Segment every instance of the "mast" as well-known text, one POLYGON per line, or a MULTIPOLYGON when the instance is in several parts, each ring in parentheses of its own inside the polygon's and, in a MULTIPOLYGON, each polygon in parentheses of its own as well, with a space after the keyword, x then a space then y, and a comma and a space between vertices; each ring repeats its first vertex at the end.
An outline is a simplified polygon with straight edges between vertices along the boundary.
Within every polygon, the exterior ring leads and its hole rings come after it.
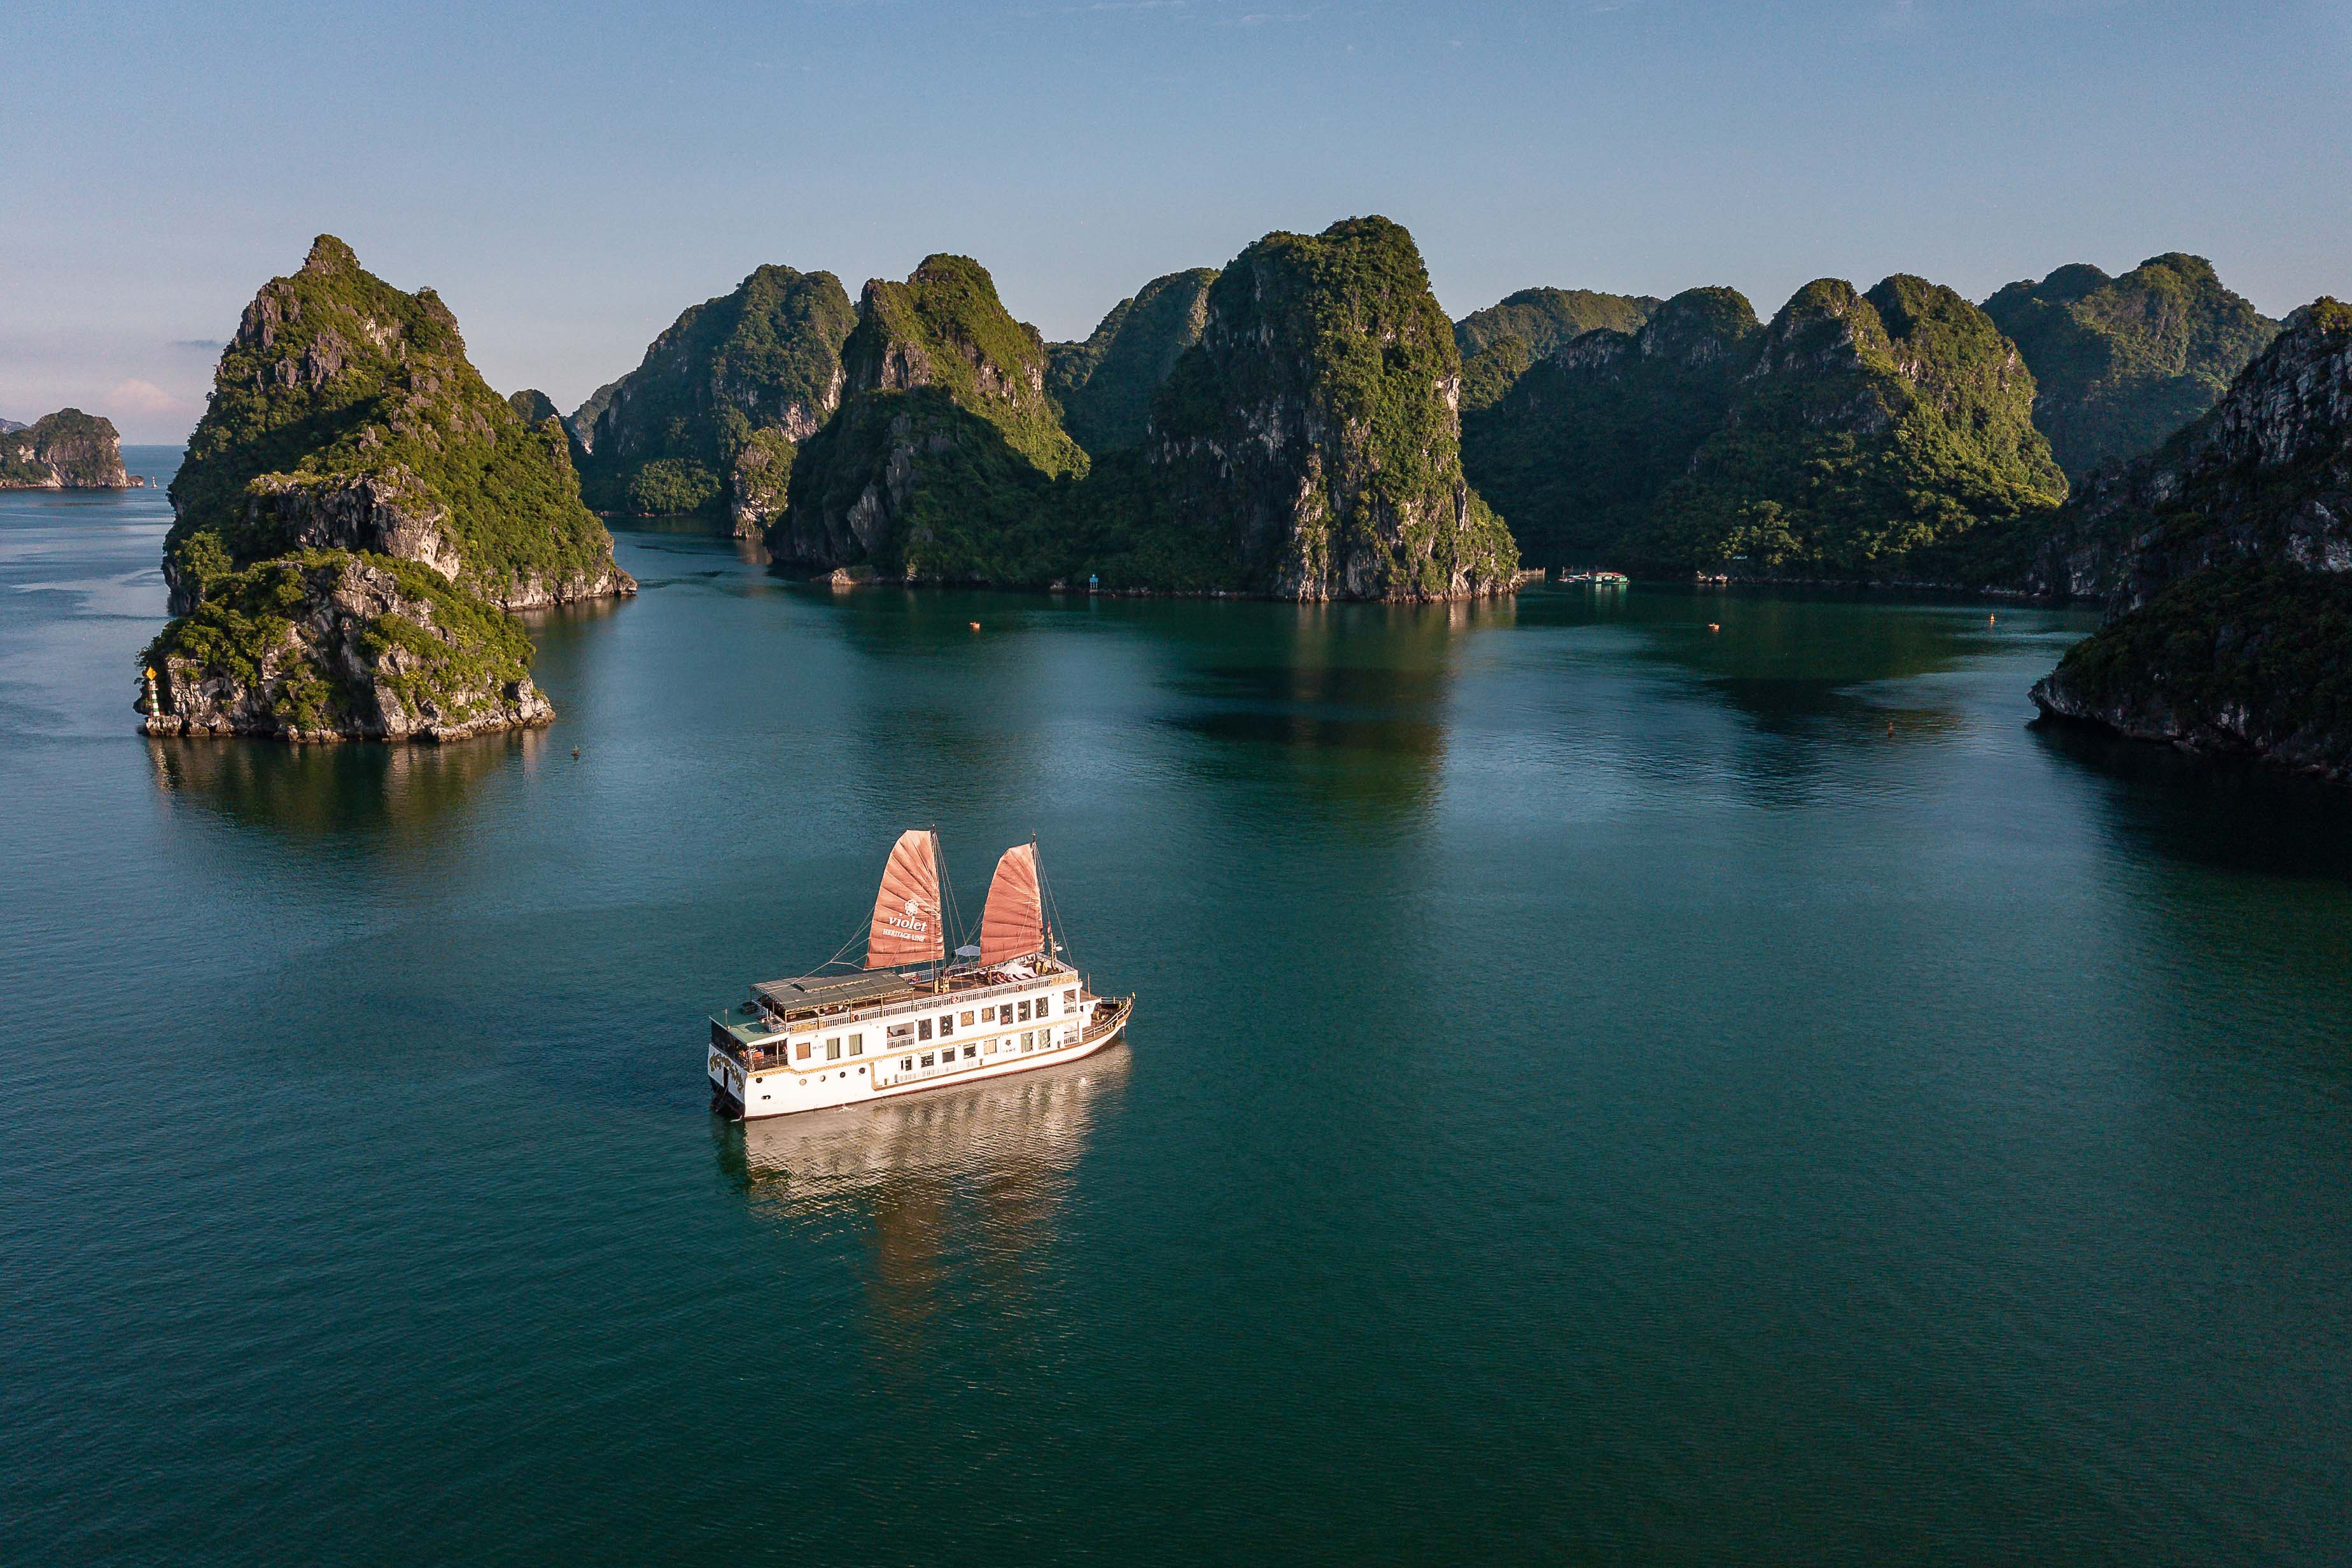
POLYGON ((941 891, 939 900, 940 917, 939 954, 932 964, 933 995, 940 994, 944 988, 944 973, 947 959, 946 904, 946 876, 938 832, 935 827, 928 831, 933 863, 938 871, 941 891))

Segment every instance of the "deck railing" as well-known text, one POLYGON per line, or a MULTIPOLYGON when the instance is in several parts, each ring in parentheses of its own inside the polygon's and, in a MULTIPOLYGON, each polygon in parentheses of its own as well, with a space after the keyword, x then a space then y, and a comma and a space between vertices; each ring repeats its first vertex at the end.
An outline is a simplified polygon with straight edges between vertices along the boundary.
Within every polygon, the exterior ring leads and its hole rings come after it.
MULTIPOLYGON (((740 1026, 768 1027, 773 1031, 751 1044, 730 1035, 723 1044, 714 1036, 713 1044, 748 1069, 791 1065, 786 1053, 788 1032, 774 1017, 757 1009, 730 1008, 712 1018, 723 1032, 740 1026)), ((824 1031, 882 1016, 887 1009, 878 1007, 824 1016, 816 1021, 824 1031)), ((1118 1000, 1118 1009, 1108 1022, 1087 1025, 1081 1040, 1095 1040, 1118 1025, 1132 1004, 1132 997, 1118 1000)), ((1002 991, 1012 991, 1032 983, 1010 982, 966 992, 940 994, 940 1001, 954 1000, 960 1008, 961 1001, 1002 991)), ((914 1042, 891 1042, 887 1034, 868 1055, 876 1058, 901 1053, 913 1047, 914 1042)), ((1066 1014, 1033 1021, 1033 1026, 1056 1031, 1076 1016, 1066 1014)), ((1018 1028, 1016 1023, 992 1026, 998 1029, 1018 1028)), ((911 1015, 909 1024, 923 1015, 911 1015)), ((936 1047, 938 1041, 921 1042, 936 1047)), ((975 1024, 974 1029, 992 1027, 975 1024)))
POLYGON ((1082 1043, 1098 1039, 1120 1027, 1132 1009, 1134 996, 1113 999, 1103 1019, 1087 1026, 1082 1037, 1082 1043))
MULTIPOLYGON (((916 1006, 924 1000, 940 1005, 940 1010, 960 1009, 966 1004, 1035 987, 1045 976, 1034 976, 1026 980, 1009 980, 975 987, 956 988, 950 976, 950 989, 935 994, 919 993, 912 997, 903 995, 880 1003, 850 1008, 841 1013, 819 1013, 793 1020, 794 1024, 812 1024, 824 1030, 872 1020, 894 1014, 906 1014, 910 1021, 922 1016, 916 1006)), ((750 1009, 729 1009, 723 1021, 782 1025, 780 1016, 756 1006, 750 1009)), ((1076 972, 1065 970, 1053 979, 1055 991, 1082 982, 1076 972)))

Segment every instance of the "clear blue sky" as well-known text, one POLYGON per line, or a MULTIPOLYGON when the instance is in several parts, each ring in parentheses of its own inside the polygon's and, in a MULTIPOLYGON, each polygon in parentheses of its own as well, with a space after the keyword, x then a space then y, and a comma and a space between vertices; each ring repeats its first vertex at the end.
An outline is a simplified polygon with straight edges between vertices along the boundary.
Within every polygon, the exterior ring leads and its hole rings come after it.
POLYGON ((1380 211, 1412 227, 1450 314, 1537 283, 1656 293, 1727 282, 1768 312, 1809 278, 1918 271, 1974 296, 2076 259, 2119 270, 2168 248, 2202 252, 2265 312, 2352 289, 2352 1, 2225 5, 2140 0, 1642 0, 1444 5, 1342 0, 1104 0, 993 5, 919 0, 414 5, 15 3, 0 13, 0 414, 23 420, 68 402, 111 416, 131 439, 176 439, 199 414, 216 348, 261 280, 296 267, 314 232, 341 234, 388 280, 440 289, 494 386, 541 385, 565 407, 635 363, 655 331, 763 261, 836 271, 850 289, 945 249, 980 258, 1015 313, 1066 338, 1157 273, 1225 260, 1258 234, 1380 211))

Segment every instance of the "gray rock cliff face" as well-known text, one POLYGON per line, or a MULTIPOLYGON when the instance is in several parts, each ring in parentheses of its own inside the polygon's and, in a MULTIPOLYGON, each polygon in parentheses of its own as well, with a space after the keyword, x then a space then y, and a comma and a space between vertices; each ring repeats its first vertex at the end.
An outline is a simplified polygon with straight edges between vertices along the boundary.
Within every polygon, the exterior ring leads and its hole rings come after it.
POLYGON ((1452 324, 1435 304, 1417 247, 1402 226, 1372 216, 1337 224, 1316 237, 1272 234, 1244 251, 1209 289, 1202 331, 1156 397, 1148 457, 1179 526, 1234 541, 1248 586, 1275 597, 1313 602, 1339 599, 1444 600, 1511 590, 1518 555, 1507 531, 1465 481, 1460 459, 1460 363, 1452 324))
POLYGON ((68 408, 46 416, 28 426, 17 426, 0 433, 0 489, 134 489, 142 482, 127 475, 122 463, 119 435, 110 420, 68 408))
POLYGON ((2305 309, 2202 419, 2093 489, 2037 564, 2049 579, 2106 584, 2106 621, 2031 692, 2042 712, 2207 752, 2239 752, 2352 783, 2352 308, 2325 299, 2305 309))
POLYGON ((448 510, 425 484, 404 467, 394 465, 379 472, 320 476, 278 473, 261 476, 247 485, 247 527, 274 532, 288 549, 326 548, 385 554, 426 565, 455 583, 463 572, 463 555, 446 531, 448 510))
POLYGON ((756 268, 733 292, 688 309, 648 346, 639 367, 593 395, 570 420, 585 496, 599 510, 641 515, 724 512, 738 537, 756 537, 782 510, 794 447, 815 434, 840 403, 845 384, 840 353, 856 320, 846 295, 834 275, 771 265, 756 268))
POLYGON ((635 592, 635 582, 614 563, 610 535, 581 502, 565 438, 552 421, 529 422, 485 384, 468 359, 454 316, 432 290, 401 291, 364 270, 347 245, 321 235, 296 273, 270 279, 254 295, 215 368, 213 393, 170 489, 175 519, 166 540, 163 570, 175 616, 197 608, 207 579, 286 552, 331 544, 416 560, 492 604, 510 608, 635 592))
POLYGON ((593 452, 596 426, 605 409, 609 406, 620 383, 616 381, 601 385, 571 415, 563 417, 563 423, 573 447, 576 467, 580 457, 593 452))
POLYGON ((2105 597, 2116 616, 2138 608, 2170 584, 2208 567, 2261 558, 2330 574, 2352 570, 2352 335, 2343 331, 2347 307, 2325 300, 2296 313, 2302 319, 2246 370, 2212 410, 2151 455, 2087 483, 2036 557, 2029 589, 2053 596, 2105 597))
MULTIPOLYGON (((258 476, 247 486, 245 522, 252 537, 272 540, 272 552, 320 548, 373 552, 417 563, 480 595, 486 601, 507 610, 538 609, 591 598, 631 595, 636 592, 636 581, 607 555, 562 570, 522 565, 494 575, 474 572, 449 527, 448 509, 427 484, 396 463, 373 472, 326 474, 279 473, 258 476)), ((172 614, 187 615, 199 598, 179 571, 179 561, 167 554, 163 566, 172 614)))
POLYGON ((482 658, 460 629, 441 625, 448 599, 406 590, 391 564, 357 556, 316 554, 283 567, 304 577, 297 609, 253 659, 211 663, 185 654, 167 654, 140 707, 144 732, 156 736, 235 735, 312 742, 356 740, 443 742, 551 721, 554 710, 516 662, 482 658), (332 700, 290 700, 305 689, 333 693, 332 700))
POLYGON ((1007 541, 1034 524, 1056 476, 1086 472, 1089 458, 1062 424, 1059 406, 1046 391, 1047 348, 1038 332, 1006 311, 985 268, 971 258, 941 254, 929 258, 903 282, 870 279, 862 290, 854 330, 842 346, 839 410, 801 449, 792 471, 789 507, 767 530, 769 546, 780 559, 818 566, 869 563, 881 573, 939 581, 1006 581, 1034 564, 1007 541))

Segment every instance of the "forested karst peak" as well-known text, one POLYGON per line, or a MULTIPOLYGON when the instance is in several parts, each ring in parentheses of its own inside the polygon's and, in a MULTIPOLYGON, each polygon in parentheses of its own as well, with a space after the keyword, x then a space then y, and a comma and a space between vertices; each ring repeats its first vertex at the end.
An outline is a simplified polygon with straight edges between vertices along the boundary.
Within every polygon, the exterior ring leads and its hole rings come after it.
POLYGON ((2116 279, 2085 263, 2061 268, 2041 281, 2011 283, 1986 302, 1985 310, 2017 344, 2038 382, 2035 418, 2068 474, 2078 479, 2101 465, 2146 453, 2211 405, 2279 329, 2225 285, 2205 258, 2177 252, 2158 256, 2116 279))

